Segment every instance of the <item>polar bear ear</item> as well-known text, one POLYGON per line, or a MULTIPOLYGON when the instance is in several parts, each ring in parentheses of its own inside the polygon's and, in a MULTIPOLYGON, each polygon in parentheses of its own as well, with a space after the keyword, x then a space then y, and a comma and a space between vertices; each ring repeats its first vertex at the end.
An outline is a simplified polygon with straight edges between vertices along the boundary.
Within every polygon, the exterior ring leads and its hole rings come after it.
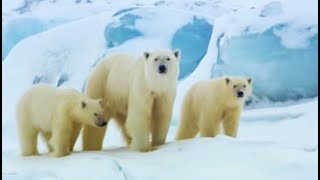
POLYGON ((250 76, 247 80, 250 85, 252 82, 252 78, 250 76))
POLYGON ((150 56, 150 53, 148 52, 144 52, 144 57, 146 61, 150 56))
POLYGON ((176 50, 173 50, 174 55, 179 61, 181 53, 179 49, 175 49, 176 50))
POLYGON ((83 100, 81 103, 81 107, 84 108, 86 107, 86 104, 83 100))
POLYGON ((230 80, 231 79, 227 77, 225 78, 226 84, 229 84, 230 80))

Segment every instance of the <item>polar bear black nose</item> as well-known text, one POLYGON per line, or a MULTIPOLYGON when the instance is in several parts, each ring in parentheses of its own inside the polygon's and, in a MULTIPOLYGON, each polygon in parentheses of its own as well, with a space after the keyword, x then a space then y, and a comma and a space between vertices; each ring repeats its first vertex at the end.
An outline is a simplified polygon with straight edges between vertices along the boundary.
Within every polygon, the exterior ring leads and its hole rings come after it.
POLYGON ((102 120, 98 120, 100 121, 96 122, 96 125, 99 127, 103 127, 107 125, 107 122, 102 120))
POLYGON ((167 69, 165 64, 161 64, 158 68, 158 71, 160 74, 168 72, 167 71, 167 69))
POLYGON ((103 126, 105 126, 107 123, 105 121, 100 124, 103 126))
POLYGON ((244 95, 245 94, 241 91, 238 91, 237 94, 238 97, 243 97, 244 95))
POLYGON ((98 127, 103 127, 107 125, 107 121, 104 120, 103 115, 98 115, 98 118, 95 123, 98 127))

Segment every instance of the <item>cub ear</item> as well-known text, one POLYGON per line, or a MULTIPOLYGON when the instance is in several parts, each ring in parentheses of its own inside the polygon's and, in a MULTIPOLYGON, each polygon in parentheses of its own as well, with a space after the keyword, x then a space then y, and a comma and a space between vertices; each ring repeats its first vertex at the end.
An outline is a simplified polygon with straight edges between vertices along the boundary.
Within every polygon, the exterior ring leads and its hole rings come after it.
POLYGON ((227 85, 228 83, 229 85, 230 80, 227 76, 225 79, 227 85))
POLYGON ((86 107, 86 104, 83 100, 81 103, 81 107, 84 108, 86 107))
POLYGON ((173 50, 174 55, 179 61, 181 53, 179 49, 175 49, 176 50, 173 50))
POLYGON ((148 52, 144 52, 144 57, 146 61, 150 56, 150 53, 148 52))
POLYGON ((247 80, 250 85, 252 82, 252 78, 250 76, 247 80))

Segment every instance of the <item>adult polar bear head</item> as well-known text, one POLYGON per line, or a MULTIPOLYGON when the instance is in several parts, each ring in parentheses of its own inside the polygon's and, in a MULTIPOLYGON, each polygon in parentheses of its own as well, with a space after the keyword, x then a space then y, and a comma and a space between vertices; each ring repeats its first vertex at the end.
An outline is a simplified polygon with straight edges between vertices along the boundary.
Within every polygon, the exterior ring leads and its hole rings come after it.
POLYGON ((144 63, 144 72, 146 76, 146 78, 147 84, 158 90, 168 90, 168 87, 173 84, 176 84, 179 74, 179 65, 181 54, 180 50, 176 49, 174 50, 159 50, 151 52, 144 52, 144 57, 143 55, 144 63))

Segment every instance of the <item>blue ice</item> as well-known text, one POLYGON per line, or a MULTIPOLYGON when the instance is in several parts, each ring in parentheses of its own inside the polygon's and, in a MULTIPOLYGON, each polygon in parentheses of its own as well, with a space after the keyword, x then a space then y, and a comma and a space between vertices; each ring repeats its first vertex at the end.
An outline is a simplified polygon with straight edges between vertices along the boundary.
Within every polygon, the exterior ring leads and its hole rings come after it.
MULTIPOLYGON (((104 35, 107 45, 106 43, 107 48, 111 48, 114 47, 119 46, 129 40, 143 35, 143 33, 137 29, 134 25, 135 25, 136 20, 141 19, 141 17, 136 15, 130 14, 125 14, 124 16, 120 17, 120 22, 112 23, 108 24, 105 29, 104 31, 104 35)), ((122 14, 123 12, 122 13, 118 13, 118 14, 122 14)))
POLYGON ((172 49, 179 48, 181 51, 182 56, 181 58, 179 79, 186 77, 188 75, 194 71, 206 53, 209 43, 213 28, 214 27, 205 20, 194 17, 192 21, 186 25, 177 30, 172 39, 171 43, 172 49))
POLYGON ((246 34, 239 37, 235 37, 228 40, 224 43, 222 47, 218 47, 219 54, 216 66, 213 69, 212 76, 220 76, 224 74, 243 75, 252 76, 254 79, 253 84, 254 88, 253 93, 260 99, 266 98, 275 102, 281 102, 289 100, 298 100, 304 98, 310 98, 318 96, 318 34, 313 35, 312 37, 308 39, 309 42, 306 48, 287 48, 281 44, 281 39, 273 33, 274 28, 282 28, 287 25, 282 25, 280 26, 276 26, 268 30, 261 34, 246 34))
POLYGON ((48 20, 46 21, 38 19, 30 18, 22 18, 18 19, 15 19, 10 21, 3 27, 2 36, 3 37, 2 44, 2 59, 3 61, 13 47, 19 42, 28 37, 47 30, 60 24, 65 22, 66 20, 61 19, 57 20, 48 20))

